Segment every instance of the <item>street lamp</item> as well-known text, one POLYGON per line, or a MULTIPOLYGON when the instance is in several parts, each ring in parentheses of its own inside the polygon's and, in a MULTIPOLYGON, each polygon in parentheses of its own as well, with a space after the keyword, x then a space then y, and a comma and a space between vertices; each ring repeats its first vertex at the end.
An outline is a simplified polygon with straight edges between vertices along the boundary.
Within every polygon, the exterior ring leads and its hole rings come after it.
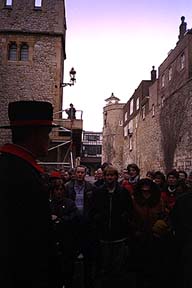
POLYGON ((61 83, 61 87, 72 86, 75 84, 76 80, 75 76, 76 74, 76 72, 73 67, 72 67, 70 71, 69 70, 70 82, 68 83, 61 83))

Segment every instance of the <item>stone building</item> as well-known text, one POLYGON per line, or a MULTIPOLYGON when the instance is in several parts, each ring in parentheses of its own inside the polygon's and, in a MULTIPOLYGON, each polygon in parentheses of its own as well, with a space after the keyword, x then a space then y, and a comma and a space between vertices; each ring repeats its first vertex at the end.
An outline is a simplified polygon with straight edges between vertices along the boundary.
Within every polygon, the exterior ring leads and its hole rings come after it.
MULTIPOLYGON (((68 148, 60 144, 66 142, 72 134, 64 135, 65 124, 62 118, 62 113, 57 112, 62 111, 63 99, 63 88, 62 86, 64 73, 65 47, 66 24, 65 11, 65 0, 59 0, 55 1, 49 0, 0 0, 0 113, 0 125, 7 124, 7 109, 9 101, 22 100, 44 100, 49 101, 53 104, 55 121, 60 123, 61 127, 63 127, 62 131, 56 131, 51 135, 52 141, 51 145, 59 148, 51 150, 48 157, 50 161, 60 161, 64 159, 65 152, 68 148)), ((10 139, 9 131, 0 129, 0 145, 6 142, 10 139)), ((77 130, 81 133, 82 129, 82 119, 80 119, 80 123, 77 129, 76 128, 76 122, 71 123, 67 123, 68 129, 72 127, 77 130)), ((74 147, 75 139, 73 139, 73 151, 74 147)))
MULTIPOLYGON (((119 117, 114 116, 114 118, 108 120, 108 128, 105 124, 105 113, 107 106, 104 109, 103 144, 103 153, 106 153, 105 142, 109 147, 113 142, 118 141, 118 147, 115 152, 116 158, 112 155, 107 159, 122 170, 125 167, 130 163, 135 162, 141 169, 141 174, 144 176, 148 170, 159 170, 166 172, 173 168, 186 170, 188 173, 192 168, 192 128, 191 130, 192 121, 192 29, 187 30, 187 26, 184 17, 181 17, 181 24, 179 28, 179 36, 175 48, 170 51, 167 57, 158 68, 158 79, 154 65, 151 72, 151 80, 143 80, 133 94, 126 104, 122 104, 122 113, 118 110, 119 117), (111 127, 117 126, 120 120, 123 122, 123 130, 121 134, 114 133, 110 136, 111 127)), ((103 155, 103 159, 106 159, 106 155, 103 155)))
POLYGON ((104 123, 103 132, 102 153, 102 163, 105 162, 110 162, 115 163, 116 167, 120 170, 123 159, 123 109, 124 105, 123 103, 119 103, 120 99, 114 96, 113 92, 110 97, 105 100, 107 104, 104 108, 104 123))

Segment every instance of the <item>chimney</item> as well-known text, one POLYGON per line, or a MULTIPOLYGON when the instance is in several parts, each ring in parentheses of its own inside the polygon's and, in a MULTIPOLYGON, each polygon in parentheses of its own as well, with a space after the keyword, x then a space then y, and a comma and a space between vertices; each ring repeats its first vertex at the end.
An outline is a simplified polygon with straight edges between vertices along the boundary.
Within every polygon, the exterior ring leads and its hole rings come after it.
POLYGON ((152 66, 151 75, 151 81, 154 82, 155 82, 156 78, 156 73, 155 66, 152 66))
POLYGON ((188 23, 184 22, 185 18, 183 15, 181 18, 181 23, 179 27, 179 37, 178 35, 179 40, 183 39, 184 36, 186 32, 187 28, 187 24, 188 23))

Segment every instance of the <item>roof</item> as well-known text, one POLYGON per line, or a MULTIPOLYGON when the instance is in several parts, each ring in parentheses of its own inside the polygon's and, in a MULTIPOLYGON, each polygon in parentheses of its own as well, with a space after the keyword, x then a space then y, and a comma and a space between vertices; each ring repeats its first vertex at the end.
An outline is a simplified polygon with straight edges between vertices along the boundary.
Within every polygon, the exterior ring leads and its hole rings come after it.
POLYGON ((117 102, 121 100, 117 97, 113 95, 115 94, 113 92, 110 97, 104 100, 107 101, 105 102, 116 100, 114 101, 118 101, 117 102))

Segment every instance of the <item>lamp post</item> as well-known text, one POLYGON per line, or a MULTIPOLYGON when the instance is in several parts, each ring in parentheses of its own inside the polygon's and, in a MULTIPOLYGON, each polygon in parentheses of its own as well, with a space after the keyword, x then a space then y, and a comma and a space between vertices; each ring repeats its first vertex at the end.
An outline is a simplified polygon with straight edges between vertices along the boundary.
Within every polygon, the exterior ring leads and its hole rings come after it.
MULTIPOLYGON (((73 144, 72 127, 73 121, 71 121, 71 125, 70 130, 66 129, 66 130, 70 131, 70 139, 69 144, 70 142, 69 149, 66 153, 70 152, 70 160, 72 169, 74 167, 73 154, 73 144)), ((76 80, 76 72, 74 68, 72 67, 70 71, 69 70, 70 82, 66 83, 62 83, 61 82, 60 87, 73 86, 75 84, 76 80)), ((55 114, 60 113, 66 110, 60 110, 60 111, 53 113, 55 114)), ((67 154, 64 156, 66 157, 67 154)))
POLYGON ((76 76, 76 72, 74 68, 72 67, 70 71, 69 70, 70 82, 68 83, 61 83, 60 87, 61 85, 61 87, 72 86, 74 85, 76 81, 76 77, 74 76, 76 76))

